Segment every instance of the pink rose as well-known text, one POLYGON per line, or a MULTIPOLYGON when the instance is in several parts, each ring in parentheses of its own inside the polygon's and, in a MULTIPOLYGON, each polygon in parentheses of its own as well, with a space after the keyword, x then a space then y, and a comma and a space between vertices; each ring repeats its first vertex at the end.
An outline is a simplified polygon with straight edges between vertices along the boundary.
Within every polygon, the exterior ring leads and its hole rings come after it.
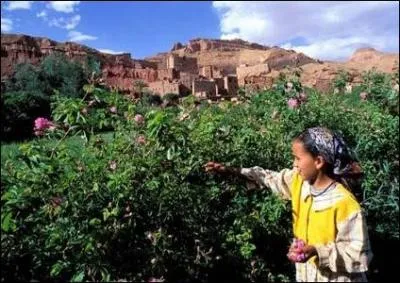
POLYGON ((40 117, 36 119, 34 123, 35 123, 35 128, 39 130, 46 129, 52 125, 52 124, 49 120, 45 118, 40 117))
POLYGON ((300 262, 304 261, 305 257, 305 254, 303 253, 303 249, 306 245, 306 244, 303 240, 295 238, 294 238, 291 247, 292 245, 293 250, 287 255, 289 259, 293 262, 300 262))
POLYGON ((109 168, 113 171, 116 170, 117 166, 117 163, 115 161, 111 161, 109 164, 109 168))
POLYGON ((367 92, 361 92, 359 95, 360 99, 364 101, 367 100, 368 94, 367 92))
POLYGON ((299 99, 301 102, 305 102, 307 99, 307 95, 303 92, 299 94, 299 99))
POLYGON ((144 145, 146 142, 146 138, 142 135, 140 135, 136 140, 137 143, 141 145, 144 145))
POLYGON ((135 115, 134 119, 136 123, 141 124, 145 123, 144 122, 144 117, 142 115, 138 114, 136 115, 135 115))
POLYGON ((298 100, 294 98, 290 98, 287 103, 289 108, 291 109, 295 109, 299 107, 299 102, 298 100))
POLYGON ((39 136, 43 135, 46 130, 54 131, 56 127, 52 122, 45 118, 41 117, 38 117, 34 122, 34 134, 37 136, 39 136))
POLYGON ((109 110, 110 112, 116 114, 117 112, 117 108, 114 106, 112 106, 109 110))

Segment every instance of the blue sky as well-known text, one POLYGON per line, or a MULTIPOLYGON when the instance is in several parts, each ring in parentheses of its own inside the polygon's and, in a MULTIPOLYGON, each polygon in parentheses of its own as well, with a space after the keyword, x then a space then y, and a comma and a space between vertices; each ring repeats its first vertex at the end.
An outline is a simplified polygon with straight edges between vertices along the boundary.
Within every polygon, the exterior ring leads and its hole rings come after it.
POLYGON ((45 1, 1 1, 1 30, 6 33, 20 33, 48 37, 59 42, 74 41, 102 51, 106 50, 111 53, 128 52, 135 58, 139 59, 161 52, 169 51, 175 42, 187 43, 191 39, 199 37, 204 38, 218 38, 227 39, 238 38, 271 46, 276 45, 295 50, 319 59, 340 60, 346 59, 359 47, 370 46, 382 51, 399 52, 399 5, 397 1, 338 2, 240 2, 221 1, 207 2, 127 2, 45 1))

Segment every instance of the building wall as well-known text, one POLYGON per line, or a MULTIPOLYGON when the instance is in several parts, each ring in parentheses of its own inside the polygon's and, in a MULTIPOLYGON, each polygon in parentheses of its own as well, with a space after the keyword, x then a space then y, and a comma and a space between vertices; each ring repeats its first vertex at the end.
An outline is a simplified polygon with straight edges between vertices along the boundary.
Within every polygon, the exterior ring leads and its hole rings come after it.
POLYGON ((176 82, 171 82, 167 80, 162 80, 164 81, 158 81, 149 83, 147 88, 156 94, 160 95, 161 97, 168 93, 180 94, 180 83, 176 82))
POLYGON ((264 64, 259 64, 251 66, 242 65, 236 68, 236 72, 238 80, 238 84, 240 85, 244 85, 244 81, 246 77, 258 76, 269 73, 270 71, 269 65, 266 63, 262 63, 264 64))
POLYGON ((174 54, 172 54, 168 56, 167 61, 167 68, 169 69, 173 68, 177 70, 178 71, 184 72, 193 73, 197 74, 198 72, 197 58, 194 58, 185 56, 181 57, 174 54))
POLYGON ((238 88, 238 80, 236 76, 227 76, 223 78, 224 82, 224 87, 226 90, 228 95, 230 96, 234 96, 237 94, 238 88))
POLYGON ((178 79, 179 75, 179 71, 178 73, 175 69, 161 69, 157 70, 157 78, 160 80, 171 80, 178 79))
POLYGON ((192 88, 192 82, 200 77, 198 76, 200 75, 190 73, 182 72, 180 72, 179 77, 180 82, 187 88, 191 90, 192 88))
POLYGON ((212 66, 204 66, 199 69, 199 73, 200 75, 210 79, 213 78, 213 70, 212 66))
POLYGON ((272 77, 262 76, 251 76, 253 77, 248 77, 244 79, 244 85, 243 85, 245 88, 257 90, 262 89, 265 87, 270 88, 274 82, 274 80, 272 77))
POLYGON ((224 79, 222 78, 216 78, 212 79, 214 80, 217 87, 217 94, 223 96, 227 95, 227 90, 225 88, 224 79))
POLYGON ((197 97, 202 98, 204 98, 215 97, 217 88, 215 81, 203 80, 194 80, 192 86, 192 94, 197 97))

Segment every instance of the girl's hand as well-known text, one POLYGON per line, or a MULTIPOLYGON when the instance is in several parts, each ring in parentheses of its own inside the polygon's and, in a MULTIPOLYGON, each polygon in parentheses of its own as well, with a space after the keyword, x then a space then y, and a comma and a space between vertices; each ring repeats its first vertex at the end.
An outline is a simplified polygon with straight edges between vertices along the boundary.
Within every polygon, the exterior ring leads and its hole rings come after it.
POLYGON ((225 166, 221 163, 219 163, 211 161, 211 162, 206 163, 204 166, 206 172, 210 172, 225 173, 227 172, 227 167, 225 166))

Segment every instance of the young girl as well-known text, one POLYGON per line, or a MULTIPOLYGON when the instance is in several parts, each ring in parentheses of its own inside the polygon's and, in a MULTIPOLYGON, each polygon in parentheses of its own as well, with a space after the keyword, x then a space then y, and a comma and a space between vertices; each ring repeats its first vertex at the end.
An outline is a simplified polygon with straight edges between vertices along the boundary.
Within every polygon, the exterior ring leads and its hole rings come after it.
POLYGON ((208 162, 205 166, 206 171, 238 174, 247 178, 261 187, 268 187, 274 192, 286 199, 292 199, 293 228, 295 239, 304 243, 290 246, 288 256, 292 261, 296 261, 296 280, 300 282, 322 281, 329 282, 349 282, 366 281, 366 272, 372 256, 367 231, 366 223, 359 204, 352 193, 348 189, 349 180, 360 177, 361 171, 350 150, 340 136, 325 128, 318 127, 307 129, 291 143, 294 159, 293 169, 284 169, 280 173, 258 167, 246 168, 231 168, 215 162, 208 162), (294 258, 293 254, 302 255, 294 258))

